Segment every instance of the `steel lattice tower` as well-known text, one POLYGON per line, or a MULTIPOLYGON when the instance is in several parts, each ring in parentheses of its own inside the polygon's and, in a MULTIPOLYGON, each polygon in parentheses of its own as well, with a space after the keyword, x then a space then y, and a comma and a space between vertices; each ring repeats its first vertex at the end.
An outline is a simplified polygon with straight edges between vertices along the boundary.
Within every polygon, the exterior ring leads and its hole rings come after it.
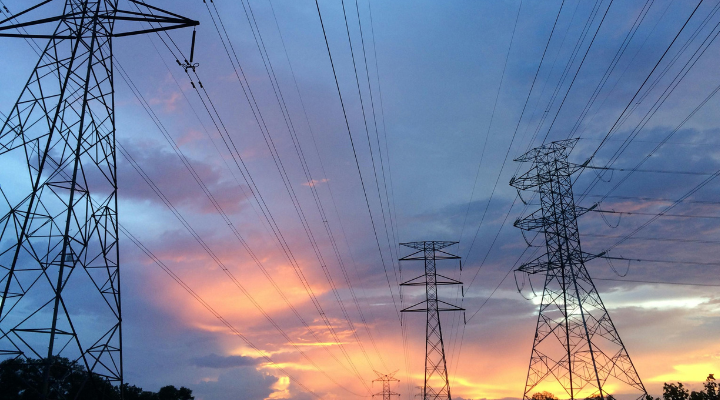
POLYGON ((541 208, 524 218, 517 220, 514 225, 523 230, 543 232, 547 253, 523 265, 517 270, 530 274, 546 274, 524 395, 524 399, 530 399, 534 390, 554 390, 559 385, 571 399, 594 397, 604 399, 613 394, 632 392, 640 398, 646 396, 646 391, 611 319, 583 262, 599 256, 582 253, 577 218, 590 210, 578 207, 574 204, 572 175, 585 166, 568 162, 568 156, 578 139, 569 139, 548 144, 531 150, 515 161, 532 163, 531 169, 520 177, 514 177, 509 184, 520 190, 534 189, 539 195, 541 208))
POLYGON ((0 228, 0 291, 4 300, 0 305, 0 360, 11 358, 40 360, 43 373, 38 382, 27 382, 30 391, 45 399, 65 399, 50 371, 61 357, 76 362, 88 371, 82 391, 86 398, 103 398, 108 394, 99 392, 97 381, 102 380, 118 385, 123 383, 120 277, 120 264, 118 243, 117 172, 114 105, 113 38, 197 25, 196 22, 134 0, 128 0, 148 12, 119 10, 117 0, 65 0, 62 14, 19 24, 16 17, 32 15, 47 1, 0 22, 0 36, 49 40, 15 105, 0 126, 0 166, 17 169, 3 174, 0 228), (57 24, 53 33, 29 33, 27 29, 42 28, 48 23, 57 24))
POLYGON ((406 308, 401 312, 426 312, 426 343, 425 376, 423 391, 423 400, 451 399, 450 388, 440 318, 440 313, 446 311, 464 311, 464 309, 438 299, 437 286, 442 285, 461 285, 461 282, 436 273, 436 260, 460 259, 460 257, 441 250, 458 243, 446 241, 424 241, 420 242, 401 243, 401 245, 418 250, 413 253, 400 259, 400 261, 420 260, 425 262, 425 273, 415 278, 402 283, 401 286, 426 286, 426 300, 406 308))
POLYGON ((382 396, 382 400, 391 400, 393 396, 400 396, 400 394, 392 391, 390 386, 391 382, 399 382, 401 381, 393 376, 399 371, 393 372, 389 374, 383 374, 379 372, 374 371, 379 377, 372 382, 382 382, 383 386, 383 391, 380 393, 373 394, 373 398, 376 396, 382 396))

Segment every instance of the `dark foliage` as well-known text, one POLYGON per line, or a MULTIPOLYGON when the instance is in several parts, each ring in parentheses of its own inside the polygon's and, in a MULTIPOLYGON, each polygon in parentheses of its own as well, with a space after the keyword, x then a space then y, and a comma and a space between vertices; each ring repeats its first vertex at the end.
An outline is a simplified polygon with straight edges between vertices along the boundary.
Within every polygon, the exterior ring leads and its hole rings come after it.
POLYGON ((690 391, 681 383, 665 383, 663 386, 663 395, 662 399, 648 395, 645 400, 720 400, 720 395, 718 385, 715 380, 714 374, 710 374, 704 383, 704 390, 698 391, 690 391))
MULTIPOLYGON (((98 375, 90 375, 83 366, 66 358, 56 358, 51 361, 48 373, 50 378, 48 386, 49 398, 61 400, 120 400, 120 389, 98 375)), ((0 400, 42 400, 44 376, 48 364, 46 360, 24 359, 10 359, 0 362, 0 400)), ((192 391, 184 387, 165 386, 156 393, 125 383, 123 389, 125 400, 193 400, 192 391)))
MULTIPOLYGON (((663 394, 662 398, 649 395, 645 396, 645 400, 720 400, 720 388, 716 382, 713 374, 710 374, 704 383, 704 390, 698 391, 691 391, 684 387, 683 383, 665 383, 663 387, 663 394)), ((547 392, 539 392, 532 395, 532 400, 559 400, 554 394, 547 392)), ((597 395, 587 398, 587 400, 600 400, 600 396, 597 395)), ((612 395, 608 394, 605 397, 606 400, 615 400, 612 395)))

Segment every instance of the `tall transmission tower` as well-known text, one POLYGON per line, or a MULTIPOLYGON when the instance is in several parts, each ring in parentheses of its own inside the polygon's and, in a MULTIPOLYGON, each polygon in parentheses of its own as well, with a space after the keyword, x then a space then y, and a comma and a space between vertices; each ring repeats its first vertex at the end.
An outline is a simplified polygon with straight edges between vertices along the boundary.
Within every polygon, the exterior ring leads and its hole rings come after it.
POLYGON ((31 398, 65 399, 67 395, 60 393, 63 374, 59 360, 66 359, 84 368, 87 373, 81 389, 83 398, 106 398, 106 388, 123 383, 120 272, 120 263, 118 243, 117 172, 114 105, 113 38, 194 26, 197 22, 138 1, 128 0, 137 11, 119 10, 117 0, 66 0, 62 3, 48 0, 0 22, 0 37, 49 40, 12 110, 0 126, 0 165, 12 169, 12 174, 4 173, 0 194, 0 292, 3 300, 0 304, 0 359, 12 358, 37 363, 42 375, 26 381, 31 398), (37 15, 37 20, 21 23, 16 18, 37 15), (48 24, 54 25, 53 33, 28 31, 46 29, 48 24), (48 4, 57 4, 55 12, 48 4))
POLYGON ((594 397, 604 399, 616 394, 633 394, 642 399, 646 394, 644 386, 584 264, 588 260, 602 256, 585 253, 581 250, 577 218, 592 209, 578 207, 574 204, 572 175, 585 166, 568 162, 569 154, 577 142, 575 138, 547 144, 531 150, 515 160, 532 163, 531 170, 511 180, 510 185, 520 190, 534 189, 539 195, 541 208, 524 218, 517 220, 514 225, 523 230, 543 232, 545 238, 546 254, 520 266, 517 270, 529 274, 545 274, 545 281, 523 399, 531 399, 532 391, 562 388, 570 399, 594 397))
POLYGON ((425 375, 423 390, 423 400, 445 399, 450 400, 451 396, 446 361, 440 318, 440 313, 447 311, 464 311, 464 309, 438 299, 438 286, 447 285, 462 285, 462 282, 437 274, 436 265, 437 260, 460 259, 460 257, 441 250, 458 243, 447 241, 424 241, 420 242, 401 243, 400 245, 418 250, 400 259, 400 261, 424 261, 425 267, 425 273, 417 277, 402 283, 401 286, 426 286, 426 299, 402 310, 402 312, 426 312, 426 342, 425 375))
POLYGON ((401 381, 393 376, 399 371, 393 372, 389 374, 383 374, 377 371, 374 371, 379 377, 372 382, 382 382, 383 387, 383 391, 380 393, 373 394, 373 398, 376 396, 382 396, 382 400, 391 400, 392 396, 400 396, 400 394, 392 391, 390 386, 391 382, 399 382, 401 381))

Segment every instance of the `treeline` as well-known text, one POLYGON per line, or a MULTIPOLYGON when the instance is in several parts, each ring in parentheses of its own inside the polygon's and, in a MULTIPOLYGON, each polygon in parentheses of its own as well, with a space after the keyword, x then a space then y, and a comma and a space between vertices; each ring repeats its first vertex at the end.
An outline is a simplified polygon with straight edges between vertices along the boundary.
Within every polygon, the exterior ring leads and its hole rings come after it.
MULTIPOLYGON (((663 389, 663 395, 662 399, 667 400, 720 400, 720 395, 718 391, 718 383, 715 382, 714 374, 710 374, 704 383, 704 389, 700 391, 690 391, 680 382, 671 384, 665 383, 663 389)), ((645 400, 662 400, 659 398, 653 398, 652 396, 648 395, 645 400)))
MULTIPOLYGON (((720 400, 720 395, 718 385, 714 377, 714 374, 710 374, 705 380, 703 390, 697 391, 690 391, 681 382, 673 383, 665 383, 663 386, 663 393, 662 397, 654 397, 651 395, 646 395, 645 400, 720 400)), ((551 393, 547 392, 539 392, 532 395, 532 400, 558 400, 558 397, 551 393)), ((605 400, 616 400, 611 394, 605 394, 605 400)), ((596 395, 585 400, 599 400, 601 396, 596 395)))
MULTIPOLYGON (((56 358, 51 365, 48 374, 48 398, 55 399, 100 400, 120 400, 121 388, 97 376, 90 380, 86 369, 75 361, 71 361, 66 358, 56 358)), ((45 360, 27 359, 9 359, 0 362, 0 400, 41 400, 43 396, 46 368, 45 360)), ((183 387, 165 386, 157 392, 145 391, 141 388, 125 383, 122 387, 124 394, 124 400, 194 400, 191 389, 183 387)))

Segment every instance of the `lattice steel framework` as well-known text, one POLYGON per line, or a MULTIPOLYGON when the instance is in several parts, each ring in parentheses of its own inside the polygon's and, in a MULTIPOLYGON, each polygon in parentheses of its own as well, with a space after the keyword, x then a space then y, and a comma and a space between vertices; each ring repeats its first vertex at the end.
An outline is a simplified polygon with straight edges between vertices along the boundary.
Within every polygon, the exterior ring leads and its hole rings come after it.
POLYGON ((413 305, 402 310, 402 312, 426 312, 426 342, 425 375, 423 390, 423 400, 451 399, 450 388, 440 318, 440 313, 447 311, 464 311, 464 309, 438 299, 438 286, 449 285, 462 285, 462 282, 437 274, 436 265, 437 260, 460 259, 460 257, 441 250, 458 243, 446 241, 425 241, 421 242, 400 243, 401 245, 418 250, 400 259, 400 261, 424 261, 425 267, 425 273, 417 277, 402 283, 401 286, 426 286, 426 300, 413 305))
POLYGON ((617 331, 584 264, 597 256, 584 253, 581 249, 577 218, 591 209, 580 208, 574 204, 572 175, 585 166, 568 162, 568 156, 578 139, 569 139, 548 144, 531 150, 515 161, 532 162, 532 167, 528 172, 511 180, 510 184, 519 190, 534 189, 539 195, 541 208, 524 218, 517 220, 514 225, 523 230, 543 232, 547 253, 523 265, 518 270, 528 274, 546 274, 524 395, 524 399, 530 399, 534 390, 556 390, 558 384, 570 399, 594 397, 604 399, 611 395, 632 393, 643 399, 646 391, 617 331))
POLYGON ((389 374, 383 374, 377 371, 373 371, 377 374, 378 378, 372 381, 375 382, 382 382, 383 387, 383 391, 379 393, 373 394, 373 398, 377 396, 382 396, 382 400, 391 400, 393 396, 400 396, 400 394, 392 391, 390 386, 392 382, 399 382, 401 381, 393 376, 399 371, 393 372, 389 374))
POLYGON ((104 398, 108 393, 98 393, 101 379, 116 385, 123 382, 120 275, 117 204, 117 168, 115 134, 113 62, 113 38, 195 25, 199 23, 137 1, 129 0, 148 12, 119 10, 117 0, 65 0, 61 14, 20 23, 17 18, 39 13, 47 1, 0 22, 0 36, 49 40, 15 105, 0 126, 1 203, 0 210, 0 292, 0 358, 41 359, 42 383, 28 382, 28 390, 43 399, 65 399, 66 395, 59 390, 60 382, 49 372, 61 357, 76 362, 88 371, 83 387, 84 398, 104 398), (47 24, 57 24, 53 33, 31 33, 27 29, 41 29, 47 24))

